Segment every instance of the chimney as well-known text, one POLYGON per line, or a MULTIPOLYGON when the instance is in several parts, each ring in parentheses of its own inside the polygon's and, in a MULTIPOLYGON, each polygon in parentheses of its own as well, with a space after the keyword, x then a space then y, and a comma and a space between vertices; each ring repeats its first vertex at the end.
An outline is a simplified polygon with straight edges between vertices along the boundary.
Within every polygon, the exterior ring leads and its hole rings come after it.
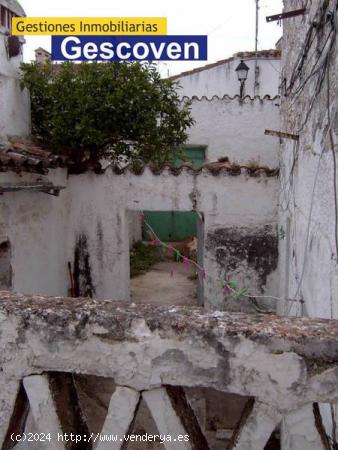
POLYGON ((44 64, 50 61, 51 59, 51 54, 46 50, 40 47, 39 48, 35 50, 35 61, 40 64, 44 64))

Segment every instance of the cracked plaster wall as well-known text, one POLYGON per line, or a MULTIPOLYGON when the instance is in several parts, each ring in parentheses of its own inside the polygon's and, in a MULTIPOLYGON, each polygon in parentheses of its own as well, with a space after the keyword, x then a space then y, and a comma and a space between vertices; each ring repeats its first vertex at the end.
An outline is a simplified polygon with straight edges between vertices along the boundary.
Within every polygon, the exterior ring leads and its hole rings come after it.
MULTIPOLYGON (((159 307, 147 305, 135 305, 127 306, 108 300, 104 302, 92 300, 14 296, 2 291, 0 298, 0 319, 3 332, 0 337, 2 351, 1 360, 2 369, 1 383, 18 380, 25 376, 50 371, 73 372, 114 378, 116 384, 139 390, 154 389, 166 384, 190 387, 204 386, 231 393, 253 397, 282 414, 287 414, 317 400, 334 402, 338 401, 337 380, 337 321, 291 319, 261 315, 247 315, 240 313, 217 312, 206 314, 199 308, 169 307, 159 307), (318 370, 313 371, 312 366, 315 361, 318 370)), ((5 396, 12 386, 1 384, 7 388, 1 391, 4 404, 10 400, 5 396)))
MULTIPOLYGON (((130 246, 129 223, 131 216, 140 221, 137 211, 146 210, 189 211, 195 209, 203 213, 205 238, 204 247, 204 267, 213 279, 205 282, 205 302, 208 306, 221 309, 225 307, 223 292, 219 285, 219 278, 225 274, 224 264, 218 257, 219 246, 217 242, 212 243, 208 237, 221 230, 230 230, 234 233, 241 232, 245 235, 259 234, 263 239, 276 238, 276 177, 239 175, 235 176, 225 173, 215 176, 206 171, 196 175, 184 170, 178 177, 165 170, 161 175, 154 175, 148 167, 141 177, 128 172, 118 176, 108 169, 104 175, 98 175, 91 172, 67 178, 64 170, 51 171, 47 178, 53 182, 67 187, 56 197, 41 193, 18 192, 5 194, 0 201, 2 224, 1 235, 7 236, 12 247, 13 289, 27 294, 38 293, 49 295, 66 295, 70 285, 67 263, 71 262, 74 269, 76 246, 80 235, 85 241, 89 257, 86 264, 87 279, 94 294, 99 299, 110 298, 129 301, 129 250, 130 246)), ((244 277, 247 272, 245 251, 235 274, 240 283, 252 284, 252 290, 274 294, 278 286, 275 277, 275 268, 273 263, 265 277, 259 274, 261 268, 252 264, 250 274, 244 277)), ((8 173, 0 176, 5 181, 38 179, 38 175, 28 174, 20 176, 8 173)))
MULTIPOLYGON (((88 236, 88 246, 91 257, 93 280, 98 298, 106 298, 113 297, 118 300, 129 300, 129 257, 128 212, 145 210, 189 211, 195 209, 203 213, 205 237, 210 232, 228 227, 234 231, 241 230, 249 234, 255 229, 261 230, 261 235, 266 236, 264 225, 270 227, 270 235, 276 236, 275 198, 277 181, 275 177, 249 177, 245 175, 233 176, 226 174, 215 176, 205 172, 196 176, 185 171, 175 177, 166 170, 160 175, 155 175, 147 168, 141 177, 128 172, 118 176, 109 171, 100 176, 91 173, 70 177, 66 195, 73 199, 69 225, 70 241, 73 241, 75 232, 80 228, 88 236), (100 251, 100 238, 104 243, 104 252, 100 251), (83 185, 87 186, 86 195, 83 194, 83 185), (98 234, 98 222, 102 228, 98 234)), ((224 308, 224 296, 217 280, 224 272, 216 257, 217 245, 207 245, 207 237, 204 244, 204 268, 213 277, 213 281, 207 281, 205 287, 205 302, 209 307, 224 308)), ((252 280, 253 288, 258 288, 259 292, 276 293, 278 286, 273 265, 264 283, 259 282, 259 276, 254 269, 250 275, 248 283, 252 280)))
MULTIPOLYGON (((305 301, 303 310, 285 308, 287 312, 319 317, 338 317, 338 304, 336 300, 338 287, 337 252, 335 241, 335 214, 336 208, 334 194, 334 169, 330 138, 328 131, 327 92, 327 77, 325 77, 320 94, 316 96, 313 108, 303 129, 299 131, 306 118, 314 92, 315 76, 312 81, 306 84, 295 102, 291 98, 282 96, 282 127, 284 131, 299 134, 299 144, 289 139, 284 139, 281 146, 281 180, 279 200, 280 227, 286 238, 280 240, 281 270, 281 294, 293 298, 297 296, 305 301)), ((319 7, 326 3, 319 0, 314 0, 309 3, 309 14, 285 21, 283 43, 284 54, 282 64, 284 77, 290 82, 290 75, 305 39, 305 35, 313 20, 318 18, 319 7)), ((329 68, 330 90, 331 95, 329 99, 332 130, 335 152, 337 152, 337 74, 338 63, 337 52, 334 48, 329 68)), ((310 57, 305 60, 303 81, 319 57, 318 51, 323 47, 331 25, 327 22, 324 26, 324 37, 321 37, 320 30, 315 31, 316 37, 309 52, 310 57)), ((285 1, 285 9, 296 8, 295 2, 285 1)), ((335 8, 335 2, 331 1, 327 3, 327 12, 335 8)))
MULTIPOLYGON (((282 43, 282 78, 287 87, 301 50, 305 48, 306 34, 314 22, 312 42, 304 62, 300 80, 295 81, 293 92, 300 88, 301 84, 308 78, 313 67, 320 68, 330 43, 330 37, 334 39, 334 45, 319 95, 315 90, 318 76, 312 76, 300 91, 295 102, 293 95, 284 96, 282 91, 281 103, 282 131, 299 135, 299 143, 284 138, 281 145, 281 165, 279 197, 279 226, 284 238, 280 240, 279 252, 280 256, 280 295, 289 298, 299 298, 305 301, 303 305, 282 304, 278 311, 283 314, 315 317, 338 318, 337 294, 338 290, 338 275, 336 239, 336 214, 337 208, 334 185, 335 180, 334 161, 332 150, 337 154, 337 71, 338 67, 337 46, 337 37, 329 34, 332 27, 327 14, 331 12, 333 23, 337 23, 336 1, 310 0, 307 4, 306 14, 283 21, 284 33, 282 43)), ((296 414, 299 425, 297 446, 289 440, 287 426, 283 437, 284 449, 303 448, 311 447, 311 439, 315 439, 315 435, 307 432, 312 426, 305 411, 296 414)), ((324 424, 330 435, 332 428, 332 420, 330 408, 326 405, 321 405, 324 424)), ((284 0, 285 11, 304 7, 301 1, 284 0)))

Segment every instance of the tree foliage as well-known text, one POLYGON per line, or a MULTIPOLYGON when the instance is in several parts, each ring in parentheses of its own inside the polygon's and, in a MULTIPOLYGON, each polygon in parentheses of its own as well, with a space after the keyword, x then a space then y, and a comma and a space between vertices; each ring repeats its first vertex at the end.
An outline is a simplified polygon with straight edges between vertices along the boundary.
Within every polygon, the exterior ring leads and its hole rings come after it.
POLYGON ((43 64, 22 64, 22 84, 30 90, 32 110, 32 130, 37 139, 54 148, 58 152, 63 151, 72 157, 74 161, 81 162, 86 160, 97 161, 103 157, 116 160, 122 157, 160 164, 173 159, 177 150, 187 140, 187 130, 193 123, 189 103, 182 103, 178 96, 175 84, 171 79, 161 79, 155 66, 149 62, 145 64, 124 62, 100 63, 81 64, 65 63, 61 65, 43 64))

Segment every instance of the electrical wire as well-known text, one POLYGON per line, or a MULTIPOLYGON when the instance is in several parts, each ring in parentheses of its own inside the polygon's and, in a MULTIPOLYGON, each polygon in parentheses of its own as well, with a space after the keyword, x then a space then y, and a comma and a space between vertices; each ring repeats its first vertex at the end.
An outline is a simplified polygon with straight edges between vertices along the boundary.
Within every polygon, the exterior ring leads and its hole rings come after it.
POLYGON ((279 191, 278 196, 278 200, 283 194, 283 200, 287 199, 286 201, 286 205, 284 208, 281 204, 280 206, 282 210, 282 211, 286 211, 288 209, 291 197, 291 193, 293 185, 294 170, 298 161, 299 153, 299 140, 295 142, 293 148, 293 159, 291 167, 288 178, 285 182, 283 186, 279 191), (288 186, 288 191, 287 195, 285 195, 285 191, 288 186))
MULTIPOLYGON (((333 32, 333 37, 328 50, 324 57, 323 63, 316 71, 322 68, 322 72, 317 80, 315 91, 308 111, 302 125, 298 131, 301 132, 304 128, 309 118, 315 102, 320 92, 326 75, 327 75, 327 110, 329 129, 328 133, 330 137, 332 155, 333 159, 334 196, 335 212, 335 243, 336 259, 338 259, 338 222, 337 199, 337 182, 336 178, 337 174, 336 161, 332 132, 330 109, 330 84, 329 73, 331 52, 334 47, 336 36, 336 25, 335 22, 324 44, 323 49, 325 48, 329 38, 333 32)), ((303 265, 300 277, 294 297, 297 298, 299 294, 302 284, 306 266, 307 260, 306 256, 308 251, 308 245, 310 232, 310 228, 312 220, 312 214, 315 190, 317 183, 321 160, 325 149, 324 145, 323 147, 318 162, 313 188, 311 198, 309 214, 304 250, 303 265)), ((291 309, 291 305, 287 313, 289 316, 291 309)), ((331 303, 331 318, 332 316, 332 305, 331 303)), ((302 85, 305 86, 306 82, 302 85)), ((313 67, 311 73, 313 73, 313 67)))
POLYGON ((332 132, 331 120, 330 109, 330 102, 331 104, 330 95, 330 74, 329 76, 330 68, 330 64, 328 59, 327 70, 327 111, 329 127, 328 134, 329 132, 329 138, 332 155, 333 161, 333 182, 334 194, 335 216, 335 237, 336 261, 338 261, 338 222, 337 199, 337 176, 336 157, 332 132))
MULTIPOLYGON (((301 287, 305 271, 307 261, 308 245, 310 233, 310 228, 312 221, 312 213, 313 209, 314 201, 315 190, 317 185, 318 177, 320 169, 320 165, 321 159, 324 153, 324 148, 323 146, 318 162, 314 182, 312 190, 310 206, 308 220, 304 250, 302 269, 301 275, 294 295, 294 299, 298 297, 301 287)), ((286 315, 289 315, 291 311, 291 307, 290 307, 286 315)))
MULTIPOLYGON (((304 88, 310 79, 319 72, 325 62, 325 58, 327 54, 323 57, 323 53, 330 37, 333 32, 332 28, 328 35, 322 48, 318 51, 319 55, 319 56, 316 61, 312 68, 311 72, 306 78, 300 86, 293 92, 291 92, 291 88, 289 92, 291 94, 291 98, 295 98, 304 88), (322 64, 315 70, 314 70, 318 63, 322 58, 324 60, 322 64)), ((333 38, 331 44, 334 42, 333 38)), ((330 52, 331 45, 330 46, 329 50, 330 52)))

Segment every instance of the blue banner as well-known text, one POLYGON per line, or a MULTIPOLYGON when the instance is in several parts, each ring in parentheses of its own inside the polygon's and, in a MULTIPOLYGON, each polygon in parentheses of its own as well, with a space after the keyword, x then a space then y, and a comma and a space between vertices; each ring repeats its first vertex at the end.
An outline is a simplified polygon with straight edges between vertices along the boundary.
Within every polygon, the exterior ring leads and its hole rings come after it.
POLYGON ((182 35, 178 36, 159 35, 153 36, 131 36, 127 35, 119 36, 52 36, 52 61, 154 61, 158 60, 163 61, 190 61, 207 60, 207 36, 186 36, 182 35))

